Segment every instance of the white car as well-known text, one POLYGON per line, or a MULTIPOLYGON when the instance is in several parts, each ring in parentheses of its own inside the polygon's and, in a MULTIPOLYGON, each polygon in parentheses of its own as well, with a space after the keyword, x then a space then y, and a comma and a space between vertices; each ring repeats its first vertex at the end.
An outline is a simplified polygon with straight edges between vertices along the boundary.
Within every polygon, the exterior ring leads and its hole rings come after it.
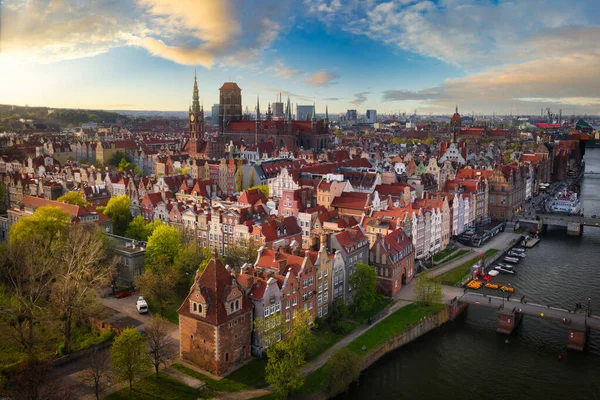
POLYGON ((148 311, 148 307, 147 303, 144 299, 143 296, 139 296, 137 301, 136 306, 137 309, 139 314, 147 313, 148 311))

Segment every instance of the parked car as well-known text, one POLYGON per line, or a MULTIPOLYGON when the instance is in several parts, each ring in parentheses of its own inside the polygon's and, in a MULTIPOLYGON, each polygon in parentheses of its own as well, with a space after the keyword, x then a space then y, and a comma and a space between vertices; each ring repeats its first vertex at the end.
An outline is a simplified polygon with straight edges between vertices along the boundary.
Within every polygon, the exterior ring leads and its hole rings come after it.
POLYGON ((148 307, 147 303, 143 297, 144 296, 139 296, 137 301, 136 306, 138 313, 142 314, 148 312, 148 307))
POLYGON ((122 298, 127 297, 132 295, 132 292, 130 291, 123 291, 116 294, 116 298, 122 298))

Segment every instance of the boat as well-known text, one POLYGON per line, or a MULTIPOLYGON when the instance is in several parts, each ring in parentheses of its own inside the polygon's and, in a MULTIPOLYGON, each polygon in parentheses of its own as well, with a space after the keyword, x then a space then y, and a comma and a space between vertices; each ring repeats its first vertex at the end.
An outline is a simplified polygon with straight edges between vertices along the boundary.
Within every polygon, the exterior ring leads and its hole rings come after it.
POLYGON ((514 266, 502 263, 498 263, 497 266, 503 267, 503 268, 512 270, 514 266))
POLYGON ((515 247, 515 248, 510 249, 513 251, 515 251, 525 253, 526 251, 526 249, 524 248, 519 247, 515 247))
POLYGON ((526 257, 526 254, 524 252, 512 251, 512 250, 508 252, 507 255, 515 257, 519 257, 522 258, 526 257))
POLYGON ((581 203, 578 198, 577 193, 570 191, 565 190, 558 193, 555 197, 551 205, 551 210, 555 212, 562 212, 572 214, 579 214, 581 210, 581 203))
POLYGON ((509 257, 505 257, 504 260, 505 261, 509 263, 516 264, 519 262, 519 258, 509 257))
POLYGON ((498 275, 499 273, 499 271, 495 270, 491 270, 488 272, 488 276, 489 275, 493 277, 498 275))
POLYGON ((502 273, 511 274, 515 274, 515 271, 511 270, 513 269, 508 269, 501 266, 496 266, 495 269, 500 272, 502 273))

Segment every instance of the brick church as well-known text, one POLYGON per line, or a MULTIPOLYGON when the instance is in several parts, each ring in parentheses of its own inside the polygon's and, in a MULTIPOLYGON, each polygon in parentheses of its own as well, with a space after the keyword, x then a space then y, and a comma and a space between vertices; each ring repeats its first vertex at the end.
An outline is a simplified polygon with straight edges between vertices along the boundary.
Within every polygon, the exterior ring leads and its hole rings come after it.
POLYGON ((198 159, 220 158, 224 155, 226 144, 230 143, 250 145, 271 141, 276 148, 286 148, 292 151, 300 148, 319 150, 334 147, 334 137, 330 129, 327 108, 324 119, 317 119, 314 109, 310 119, 304 120, 296 120, 292 118, 292 109, 289 97, 283 117, 275 118, 269 105, 266 115, 261 114, 259 100, 257 99, 255 120, 248 119, 242 112, 242 89, 234 82, 225 82, 220 89, 219 101, 218 132, 206 132, 204 121, 204 112, 199 103, 199 94, 196 76, 194 77, 193 100, 189 112, 189 123, 190 139, 186 147, 191 158, 198 159))
POLYGON ((245 293, 234 277, 216 257, 212 258, 203 273, 197 275, 188 295, 178 310, 179 318, 180 344, 180 356, 182 360, 192 363, 200 368, 216 375, 223 375, 232 368, 250 359, 251 355, 252 305, 245 293))

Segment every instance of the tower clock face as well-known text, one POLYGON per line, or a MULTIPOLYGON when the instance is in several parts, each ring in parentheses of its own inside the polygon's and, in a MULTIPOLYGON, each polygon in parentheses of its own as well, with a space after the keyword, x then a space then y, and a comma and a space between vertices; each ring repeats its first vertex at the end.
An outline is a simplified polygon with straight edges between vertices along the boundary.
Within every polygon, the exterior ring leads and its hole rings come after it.
POLYGON ((194 122, 195 118, 196 117, 192 114, 191 116, 190 114, 190 121, 193 122, 194 122))

